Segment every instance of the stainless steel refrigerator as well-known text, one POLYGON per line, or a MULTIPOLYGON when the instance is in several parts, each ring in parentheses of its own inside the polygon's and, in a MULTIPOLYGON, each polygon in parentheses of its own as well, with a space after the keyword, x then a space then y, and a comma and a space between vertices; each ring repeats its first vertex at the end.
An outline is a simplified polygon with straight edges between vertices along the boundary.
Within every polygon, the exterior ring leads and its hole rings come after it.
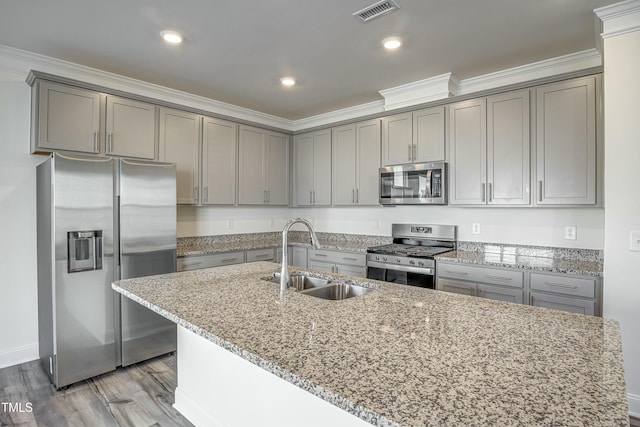
POLYGON ((57 153, 37 167, 37 230, 39 333, 39 355, 54 385, 58 388, 140 361, 173 351, 176 347, 176 325, 142 306, 114 292, 110 285, 115 280, 171 272, 176 269, 176 202, 175 165, 119 159, 75 156, 57 153))

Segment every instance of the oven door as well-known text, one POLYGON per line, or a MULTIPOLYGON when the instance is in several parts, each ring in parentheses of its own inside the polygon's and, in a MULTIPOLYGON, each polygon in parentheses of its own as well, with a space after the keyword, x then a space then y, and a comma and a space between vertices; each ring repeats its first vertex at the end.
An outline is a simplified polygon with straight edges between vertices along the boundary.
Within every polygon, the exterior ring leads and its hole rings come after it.
POLYGON ((431 269, 406 268, 391 266, 381 267, 377 262, 375 266, 369 264, 367 268, 367 278, 377 280, 431 289, 435 289, 435 283, 434 276, 431 269))

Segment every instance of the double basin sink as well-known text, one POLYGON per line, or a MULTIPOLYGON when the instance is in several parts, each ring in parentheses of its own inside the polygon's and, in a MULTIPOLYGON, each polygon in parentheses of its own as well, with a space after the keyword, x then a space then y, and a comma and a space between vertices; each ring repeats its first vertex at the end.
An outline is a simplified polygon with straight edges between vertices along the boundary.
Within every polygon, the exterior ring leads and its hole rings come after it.
MULTIPOLYGON (((293 288, 301 294, 307 295, 328 300, 341 300, 367 294, 373 291, 373 289, 342 282, 333 281, 329 279, 320 278, 302 274, 291 274, 288 287, 293 288)), ((264 278, 266 280, 279 283, 279 276, 264 278)))

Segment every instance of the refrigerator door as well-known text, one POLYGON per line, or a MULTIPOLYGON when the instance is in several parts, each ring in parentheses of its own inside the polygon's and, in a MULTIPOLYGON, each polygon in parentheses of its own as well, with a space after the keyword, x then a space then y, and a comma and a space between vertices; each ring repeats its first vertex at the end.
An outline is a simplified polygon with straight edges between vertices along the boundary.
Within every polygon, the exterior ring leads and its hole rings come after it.
MULTIPOLYGON (((172 272, 176 272, 176 170, 174 164, 155 163, 126 160, 120 160, 119 171, 119 203, 120 279, 126 279, 172 272)), ((125 366, 176 350, 176 324, 125 297, 121 297, 120 307, 121 331, 121 364, 125 366)))
POLYGON ((114 271, 113 238, 113 159, 91 158, 54 154, 51 159, 37 167, 38 284, 40 357, 55 386, 58 388, 116 369, 115 329, 112 283, 114 271))

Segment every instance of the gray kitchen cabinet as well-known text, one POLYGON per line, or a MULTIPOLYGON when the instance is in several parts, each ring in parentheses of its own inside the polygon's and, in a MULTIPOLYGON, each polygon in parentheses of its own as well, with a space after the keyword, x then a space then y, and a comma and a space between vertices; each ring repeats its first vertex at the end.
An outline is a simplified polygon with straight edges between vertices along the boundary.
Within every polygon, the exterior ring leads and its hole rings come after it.
POLYGON ((239 129, 239 157, 238 180, 238 203, 242 205, 289 205, 289 158, 288 137, 285 135, 249 126, 241 125, 239 129))
POLYGON ((596 151, 596 77, 592 76, 543 86, 536 89, 537 104, 536 117, 537 121, 536 144, 536 205, 596 205, 596 184, 597 174, 596 151))
POLYGON ((297 135, 294 141, 294 162, 293 166, 295 193, 295 202, 297 206, 329 206, 331 202, 331 128, 318 131, 297 135))
POLYGON ((291 259, 292 259, 291 265, 306 268, 308 265, 308 257, 307 248, 303 247, 294 246, 290 248, 292 252, 291 255, 292 255, 291 259))
POLYGON ((583 276, 561 275, 544 273, 531 273, 530 278, 530 305, 555 309, 588 315, 602 315, 602 287, 600 278, 585 277, 583 276))
POLYGON ((260 249, 246 250, 245 255, 246 262, 267 261, 276 262, 276 252, 275 248, 264 248, 260 249))
POLYGON ((230 122, 209 117, 204 117, 202 132, 202 157, 201 161, 202 179, 201 205, 234 205, 236 201, 237 161, 238 151, 237 124, 230 122))
POLYGON ((201 116, 188 112, 166 108, 160 108, 159 146, 159 161, 176 163, 176 170, 177 204, 198 205, 200 197, 199 174, 200 130, 201 116))
POLYGON ((36 81, 32 93, 32 131, 31 152, 64 150, 85 153, 98 154, 100 150, 99 141, 100 136, 101 94, 93 91, 45 81, 36 81))
POLYGON ((460 102, 449 106, 450 177, 450 204, 475 205, 530 205, 530 149, 529 90, 523 90, 492 96, 487 98, 460 102))
POLYGON ((325 272, 349 275, 360 277, 366 277, 366 254, 319 249, 308 249, 308 268, 325 272))
POLYGON ((245 255, 244 251, 237 251, 235 252, 230 252, 217 254, 182 257, 177 257, 177 271, 184 271, 215 267, 226 265, 240 264, 245 262, 245 255))
POLYGON ((445 160, 445 129, 444 106, 430 108, 386 117, 382 117, 382 165, 387 166, 411 163, 421 163, 445 160))
POLYGON ((437 276, 436 287, 439 290, 503 301, 511 302, 520 304, 524 303, 524 274, 521 270, 483 267, 463 264, 438 262, 436 272, 437 276))
POLYGON ((333 129, 332 146, 332 183, 333 205, 338 206, 367 205, 379 205, 379 190, 380 144, 380 119, 372 120, 338 127, 333 129))
POLYGON ((106 137, 105 154, 119 156, 153 160, 157 158, 156 113, 156 106, 148 103, 107 95, 106 100, 106 137))

